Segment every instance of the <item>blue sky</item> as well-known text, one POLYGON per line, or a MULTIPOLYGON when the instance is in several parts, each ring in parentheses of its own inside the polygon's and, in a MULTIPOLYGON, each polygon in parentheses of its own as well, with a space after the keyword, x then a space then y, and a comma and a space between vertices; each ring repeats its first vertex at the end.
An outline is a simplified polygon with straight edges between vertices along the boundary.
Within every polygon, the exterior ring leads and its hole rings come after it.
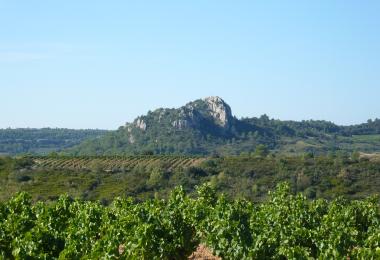
POLYGON ((220 0, 168 1, 104 1, 88 0, 74 1, 22 0, 12 1, 0 0, 0 111, 0 128, 11 127, 44 127, 95 128, 114 129, 137 116, 159 107, 178 107, 191 100, 212 95, 221 96, 230 104, 236 117, 259 116, 265 113, 274 118, 299 120, 312 118, 329 120, 341 124, 350 124, 364 122, 370 118, 380 117, 380 1, 327 0, 313 1, 224 1, 220 0))

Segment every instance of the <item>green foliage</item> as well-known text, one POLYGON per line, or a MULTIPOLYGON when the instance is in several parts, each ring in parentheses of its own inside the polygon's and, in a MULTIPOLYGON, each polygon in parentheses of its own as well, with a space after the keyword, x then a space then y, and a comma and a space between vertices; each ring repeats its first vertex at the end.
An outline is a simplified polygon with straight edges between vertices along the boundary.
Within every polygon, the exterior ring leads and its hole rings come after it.
POLYGON ((11 155, 31 153, 36 154, 48 154, 52 152, 60 151, 81 143, 83 140, 95 138, 103 135, 108 131, 100 130, 81 130, 44 128, 40 129, 27 128, 13 129, 7 128, 9 129, 0 129, 0 154, 7 154, 11 155))
POLYGON ((216 156, 220 155, 227 156, 245 154, 254 154, 265 158, 269 151, 287 155, 308 153, 317 154, 325 154, 329 152, 344 151, 350 153, 354 151, 358 151, 371 153, 380 151, 380 120, 369 121, 364 124, 349 126, 340 126, 328 121, 318 120, 311 120, 298 122, 294 121, 284 121, 271 119, 266 115, 259 117, 237 119, 232 116, 229 106, 223 102, 219 104, 225 109, 227 119, 226 124, 221 124, 210 109, 209 105, 203 100, 197 100, 177 109, 158 109, 138 118, 131 123, 107 134, 100 138, 86 141, 75 147, 66 151, 68 154, 79 155, 124 155, 141 154, 145 155, 160 154, 183 154, 216 156))
POLYGON ((371 158, 367 160, 351 158, 348 154, 338 154, 326 157, 309 154, 295 157, 273 156, 264 157, 245 154, 240 156, 211 158, 166 155, 144 156, 73 157, 69 156, 8 158, 0 156, 0 201, 8 200, 13 194, 19 191, 25 191, 32 195, 34 201, 56 200, 61 194, 66 193, 74 197, 80 197, 87 200, 100 200, 105 204, 109 204, 116 196, 132 196, 138 200, 143 201, 149 198, 167 198, 170 190, 180 185, 188 192, 195 194, 195 187, 207 182, 214 188, 218 194, 224 193, 228 199, 237 198, 243 198, 258 202, 267 200, 267 191, 275 188, 277 183, 285 181, 290 183, 292 192, 303 192, 308 199, 323 198, 331 200, 339 196, 349 199, 358 199, 379 193, 378 184, 380 180, 380 163, 376 160, 371 158))
POLYGON ((108 208, 97 202, 75 200, 63 195, 55 202, 47 204, 43 203, 33 204, 29 195, 21 192, 5 203, 0 203, 0 258, 13 259, 186 259, 199 243, 203 243, 224 259, 378 259, 380 255, 380 216, 378 198, 374 197, 356 201, 349 201, 339 198, 329 202, 321 199, 309 201, 302 194, 292 195, 289 184, 282 183, 271 193, 269 201, 258 205, 246 200, 229 200, 222 196, 218 197, 214 189, 206 184, 198 187, 196 198, 189 198, 180 186, 173 190, 167 200, 148 200, 139 204, 130 199, 116 198, 108 208))
POLYGON ((33 164, 34 163, 32 158, 28 157, 23 157, 12 161, 13 163, 13 170, 17 170, 30 168, 33 164))
POLYGON ((149 179, 147 180, 147 184, 152 187, 158 187, 164 184, 165 177, 165 173, 162 169, 156 168, 155 168, 151 171, 149 179))
POLYGON ((254 154, 255 156, 264 157, 268 155, 269 153, 268 148, 264 145, 260 144, 262 145, 258 145, 255 150, 254 154))
POLYGON ((57 156, 54 152, 70 155, 140 155, 173 154, 229 156, 233 155, 258 153, 264 156, 269 151, 284 154, 301 154, 307 152, 315 154, 324 154, 342 151, 350 153, 357 151, 369 153, 380 152, 380 119, 370 120, 366 123, 352 126, 340 126, 328 121, 316 120, 300 121, 302 122, 274 120, 265 115, 258 117, 238 119, 232 116, 230 107, 220 99, 216 104, 219 108, 224 110, 226 116, 225 121, 221 122, 206 100, 197 100, 177 109, 158 109, 138 118, 131 123, 119 127, 116 131, 56 129, 49 128, 37 129, 0 129, 0 154, 17 155, 28 153, 33 154, 49 154, 53 157, 57 156), (264 145, 268 149, 263 149, 264 145))
POLYGON ((110 207, 103 207, 97 202, 85 202, 77 200, 72 200, 64 196, 51 205, 41 203, 32 205, 29 197, 25 193, 21 193, 0 207, 0 219, 1 223, 0 244, 1 256, 7 258, 25 259, 29 258, 36 259, 44 258, 53 259, 75 259, 84 258, 91 259, 123 257, 129 259, 185 259, 195 248, 199 242, 195 234, 195 227, 186 215, 189 211, 190 200, 185 195, 182 189, 178 188, 173 191, 167 202, 154 200, 139 204, 134 203, 130 200, 116 199, 110 207))

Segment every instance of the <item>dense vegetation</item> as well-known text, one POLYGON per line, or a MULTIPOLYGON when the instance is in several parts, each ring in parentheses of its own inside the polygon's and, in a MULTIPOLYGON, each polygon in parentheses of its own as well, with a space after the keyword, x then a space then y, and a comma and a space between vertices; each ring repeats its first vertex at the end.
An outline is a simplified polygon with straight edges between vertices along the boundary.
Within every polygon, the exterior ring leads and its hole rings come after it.
POLYGON ((194 101, 179 109, 157 109, 114 131, 53 129, 0 129, 0 155, 31 154, 16 157, 0 156, 0 259, 186 259, 199 244, 204 244, 225 259, 380 259, 380 217, 378 196, 380 192, 380 155, 373 152, 380 152, 380 119, 353 126, 340 126, 324 121, 304 121, 300 122, 273 120, 264 115, 259 118, 234 118, 227 104, 218 97, 194 101))
POLYGON ((257 202, 266 200, 267 192, 275 187, 277 183, 285 181, 289 182, 293 192, 303 192, 309 199, 320 198, 332 199, 341 196, 350 199, 357 199, 380 193, 380 157, 375 155, 366 155, 357 153, 349 154, 339 153, 326 156, 314 156, 310 154, 294 157, 288 157, 270 154, 264 147, 258 148, 255 153, 229 157, 213 157, 205 158, 178 156, 164 156, 90 157, 70 157, 54 156, 46 157, 0 158, 0 200, 7 200, 16 192, 25 191, 31 194, 34 200, 56 200, 60 194, 66 193, 73 197, 78 197, 88 200, 100 200, 104 204, 108 204, 114 198, 118 196, 131 196, 138 200, 143 201, 150 198, 166 198, 172 189, 180 185, 189 193, 195 193, 194 186, 209 183, 219 193, 224 193, 230 198, 244 198, 257 202))
POLYGON ((30 128, 20 129, 9 129, 0 129, 0 154, 6 154, 10 155, 30 153, 37 154, 46 154, 55 151, 60 151, 81 143, 84 139, 91 139, 102 136, 107 131, 99 130, 82 130, 62 129, 52 128, 34 129, 30 128))
POLYGON ((289 185, 281 184, 266 203, 256 204, 246 200, 237 200, 231 201, 222 196, 218 197, 210 186, 204 185, 197 189, 197 196, 193 198, 186 196, 182 188, 176 188, 166 200, 153 199, 139 204, 130 199, 115 199, 110 206, 104 207, 98 202, 74 200, 66 196, 60 197, 56 202, 48 204, 42 203, 33 204, 29 195, 21 193, 0 205, 0 258, 37 259, 186 259, 199 243, 203 243, 224 259, 380 259, 380 215, 377 198, 370 198, 360 201, 349 201, 339 198, 330 202, 321 199, 310 201, 302 195, 291 196, 289 185))
POLYGON ((331 122, 310 120, 302 122, 274 120, 265 115, 257 118, 246 118, 238 119, 233 116, 230 108, 223 100, 219 99, 210 105, 210 100, 197 100, 177 109, 158 109, 138 118, 132 123, 127 124, 99 139, 86 141, 66 153, 74 155, 127 155, 143 153, 149 151, 155 154, 222 155, 238 155, 244 152, 252 153, 258 145, 264 145, 274 152, 284 154, 301 154, 307 152, 318 154, 325 154, 329 152, 341 151, 350 152, 356 151, 367 152, 380 152, 380 119, 370 120, 366 123, 352 126, 339 126, 331 122))
POLYGON ((149 169, 156 167, 165 168, 170 171, 197 165, 205 159, 200 157, 180 156, 171 156, 173 155, 165 156, 142 155, 138 156, 127 156, 129 157, 117 156, 109 157, 103 156, 91 157, 85 156, 79 157, 65 156, 43 157, 44 156, 36 157, 30 157, 37 167, 47 169, 55 170, 59 169, 76 171, 81 170, 87 170, 99 172, 111 172, 113 173, 131 171, 137 167, 141 167, 149 169))
POLYGON ((274 120, 265 115, 258 117, 238 119, 232 115, 231 108, 219 97, 212 99, 206 99, 193 101, 178 109, 158 109, 138 118, 114 131, 55 129, 48 128, 40 129, 0 129, 0 154, 12 155, 29 153, 34 154, 47 154, 51 152, 59 152, 66 155, 84 156, 93 155, 137 155, 149 153, 158 154, 167 154, 200 155, 205 156, 214 155, 227 156, 254 152, 259 145, 264 145, 273 152, 288 155, 298 155, 307 152, 318 154, 340 151, 349 152, 358 151, 370 153, 380 152, 380 119, 370 120, 366 123, 352 126, 340 126, 330 122, 310 120, 302 122, 274 120))

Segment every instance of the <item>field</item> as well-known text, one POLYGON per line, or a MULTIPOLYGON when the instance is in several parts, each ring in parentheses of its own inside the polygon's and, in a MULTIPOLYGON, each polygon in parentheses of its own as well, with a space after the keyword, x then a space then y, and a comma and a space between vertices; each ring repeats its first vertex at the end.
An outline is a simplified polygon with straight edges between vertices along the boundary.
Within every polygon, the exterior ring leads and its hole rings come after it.
POLYGON ((51 157, 35 156, 33 157, 23 157, 18 159, 0 158, 0 200, 8 200, 15 192, 25 191, 31 194, 34 200, 55 200, 59 195, 64 194, 89 200, 101 200, 105 202, 110 201, 117 196, 131 196, 143 200, 153 196, 157 190, 165 186, 169 186, 163 194, 169 193, 170 189, 180 184, 175 182, 168 184, 166 179, 179 177, 186 169, 195 167, 202 163, 206 158, 183 156, 139 156, 117 157, 51 157))
POLYGON ((129 156, 125 157, 119 156, 106 157, 108 156, 94 157, 85 156, 81 157, 44 157, 31 157, 38 168, 42 168, 56 170, 61 170, 59 169, 76 171, 87 170, 101 170, 107 172, 130 171, 136 168, 144 167, 143 168, 163 167, 169 170, 175 170, 188 167, 195 166, 202 162, 204 159, 199 157, 181 156, 129 156))

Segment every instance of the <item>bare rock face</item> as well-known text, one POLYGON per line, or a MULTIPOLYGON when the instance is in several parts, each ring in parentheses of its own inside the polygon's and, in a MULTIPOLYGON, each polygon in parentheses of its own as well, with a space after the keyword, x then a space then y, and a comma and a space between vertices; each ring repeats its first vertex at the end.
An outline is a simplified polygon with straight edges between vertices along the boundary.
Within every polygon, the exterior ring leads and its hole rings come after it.
POLYGON ((188 107, 183 107, 179 109, 178 115, 178 119, 172 122, 172 126, 176 128, 181 130, 187 128, 191 127, 196 125, 197 121, 194 115, 194 108, 188 107))
MULTIPOLYGON (((228 131, 232 125, 234 120, 230 106, 219 97, 215 96, 211 96, 203 99, 199 99, 189 103, 184 106, 177 109, 168 109, 160 108, 152 112, 149 112, 148 115, 136 118, 132 124, 126 124, 125 128, 130 135, 134 132, 133 128, 144 132, 148 131, 148 125, 154 129, 158 125, 162 130, 166 127, 171 127, 179 130, 183 130, 192 128, 197 129, 209 128, 215 126, 228 131)), ((131 138, 130 143, 135 142, 134 138, 131 138)))
POLYGON ((211 118, 215 124, 223 128, 227 129, 232 125, 233 118, 230 106, 226 103, 219 97, 214 96, 212 97, 207 97, 207 98, 188 103, 187 105, 183 107, 178 110, 178 118, 174 121, 172 121, 172 126, 178 129, 183 129, 191 127, 199 127, 202 122, 205 118, 211 118))
POLYGON ((182 129, 189 127, 189 121, 188 121, 184 119, 179 119, 177 120, 176 120, 172 122, 172 126, 176 128, 181 130, 182 129))
POLYGON ((210 97, 204 99, 204 100, 207 104, 211 115, 220 126, 224 127, 228 127, 230 124, 233 118, 230 106, 226 103, 225 104, 224 100, 219 97, 215 96, 210 97))
POLYGON ((135 139, 133 135, 131 133, 128 139, 128 141, 132 144, 136 143, 135 142, 135 139))
POLYGON ((145 122, 142 118, 138 118, 136 121, 135 126, 136 124, 136 128, 137 127, 144 131, 146 130, 147 126, 145 122))

